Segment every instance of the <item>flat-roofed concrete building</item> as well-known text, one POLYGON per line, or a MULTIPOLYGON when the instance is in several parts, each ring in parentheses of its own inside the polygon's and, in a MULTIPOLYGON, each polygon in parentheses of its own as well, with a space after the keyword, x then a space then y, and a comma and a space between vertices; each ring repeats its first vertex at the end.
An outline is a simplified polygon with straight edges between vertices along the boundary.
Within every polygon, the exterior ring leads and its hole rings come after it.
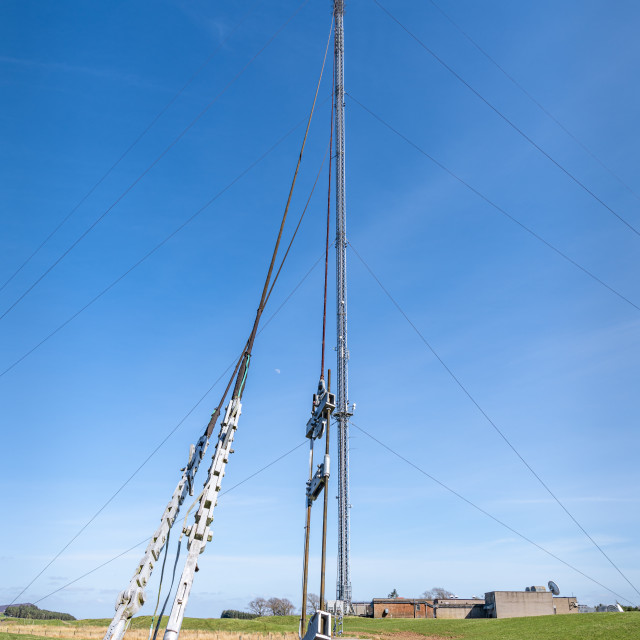
POLYGON ((530 590, 527 591, 496 591, 485 593, 485 603, 484 608, 486 617, 493 618, 505 618, 563 614, 578 613, 576 597, 554 597, 550 591, 530 590))

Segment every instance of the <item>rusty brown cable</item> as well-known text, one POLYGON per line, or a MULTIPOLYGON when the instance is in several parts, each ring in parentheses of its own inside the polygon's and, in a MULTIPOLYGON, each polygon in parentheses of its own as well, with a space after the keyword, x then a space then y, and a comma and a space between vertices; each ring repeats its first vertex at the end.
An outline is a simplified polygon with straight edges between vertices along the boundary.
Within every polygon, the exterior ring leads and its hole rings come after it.
MULTIPOLYGON (((83 306, 64 321, 5 369, 0 372, 0 378, 7 374, 52 338, 115 287, 131 273, 151 257, 166 244, 240 181, 300 127, 305 122, 303 118, 261 155, 250 164, 230 182, 172 231, 131 266, 96 295, 83 306)), ((331 97, 327 96, 322 104, 331 97)))
POLYGON ((251 333, 242 359, 242 363, 237 375, 233 396, 241 399, 252 350, 259 323, 264 309, 272 274, 281 240, 283 231, 300 167, 311 123, 313 117, 326 62, 333 26, 333 16, 322 65, 316 88, 312 105, 294 174, 287 201, 283 214, 278 234, 258 308, 251 333))
MULTIPOLYGON (((327 153, 325 152, 321 165, 310 193, 295 230, 268 292, 263 307, 267 304, 271 294, 291 248, 306 212, 323 168, 327 153)), ((230 388, 238 372, 240 366, 247 352, 249 342, 248 340, 237 362, 223 394, 211 417, 210 421, 205 432, 208 439, 212 434, 220 414, 230 388)))
MULTIPOLYGON (((202 397, 198 400, 178 423, 165 437, 138 467, 116 491, 85 524, 69 542, 58 553, 34 580, 34 581, 63 553, 121 492, 167 441, 205 399, 226 373, 233 365, 233 360, 225 370, 202 397)), ((276 310, 272 314, 263 325, 258 334, 264 330, 306 280, 322 258, 321 254, 311 267, 276 310)), ((147 539, 133 547, 82 576, 83 577, 102 567, 147 541, 147 539)), ((233 379, 233 375, 224 394, 226 395, 233 379)), ((240 362, 244 353, 244 348, 239 356, 238 363, 240 362)), ((81 578, 78 578, 67 585, 68 586, 81 578)), ((223 404, 225 395, 219 406, 223 404)), ((239 365, 237 363, 234 375, 239 365)), ((43 596, 38 602, 48 596, 43 596)), ((298 448, 305 443, 301 443, 298 448)), ((221 495, 227 492, 222 492, 221 495)))
MULTIPOLYGON (((236 365, 221 399, 212 416, 206 431, 206 436, 210 438, 225 401, 226 396, 235 377, 246 350, 246 344, 239 356, 236 365)), ((304 281, 321 260, 323 256, 321 255, 307 272, 303 278, 293 290, 262 326, 261 330, 256 334, 259 335, 264 330, 304 281)), ((232 366, 233 362, 228 366, 227 370, 232 366)), ((225 374, 223 373, 220 379, 225 374)), ((329 246, 332 247, 334 243, 329 246)), ((200 402, 205 398, 203 397, 200 402)))
MULTIPOLYGON (((320 379, 324 381, 325 340, 326 328, 326 313, 327 291, 330 212, 331 176, 331 154, 329 153, 328 190, 327 213, 327 224, 325 254, 324 288, 322 346, 320 379)), ((312 500, 307 499, 307 506, 303 571, 303 582, 302 605, 300 624, 300 638, 305 632, 307 599, 310 533, 312 500)), ((323 608, 325 578, 326 547, 328 483, 325 478, 321 568, 320 609, 323 608)), ((335 99, 335 60, 332 76, 332 99, 330 111, 330 135, 328 148, 331 153, 333 139, 333 115, 335 99)), ((310 462, 308 488, 312 480, 313 470, 314 437, 310 437, 310 462)), ((329 439, 330 413, 326 413, 327 421, 325 435, 326 450, 325 455, 325 461, 329 453, 329 439)))
POLYGON ((210 438, 220 415, 222 406, 223 406, 230 388, 234 380, 239 368, 246 350, 246 345, 237 361, 233 372, 230 377, 221 399, 218 404, 212 415, 209 423, 205 432, 206 437, 210 438))
POLYGON ((270 288, 265 301, 265 305, 267 304, 280 273, 283 267, 301 224, 307 210, 321 174, 328 152, 330 154, 331 142, 324 155, 318 172, 308 198, 302 212, 288 246, 283 257, 270 288))

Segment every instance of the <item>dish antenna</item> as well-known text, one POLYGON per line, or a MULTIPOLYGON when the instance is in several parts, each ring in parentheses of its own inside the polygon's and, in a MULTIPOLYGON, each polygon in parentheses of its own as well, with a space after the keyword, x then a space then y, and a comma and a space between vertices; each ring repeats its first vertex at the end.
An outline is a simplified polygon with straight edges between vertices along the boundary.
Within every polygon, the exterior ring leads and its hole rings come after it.
POLYGON ((549 581, 548 583, 548 587, 550 591, 551 591, 553 595, 558 596, 560 593, 559 587, 557 585, 554 581, 549 581))

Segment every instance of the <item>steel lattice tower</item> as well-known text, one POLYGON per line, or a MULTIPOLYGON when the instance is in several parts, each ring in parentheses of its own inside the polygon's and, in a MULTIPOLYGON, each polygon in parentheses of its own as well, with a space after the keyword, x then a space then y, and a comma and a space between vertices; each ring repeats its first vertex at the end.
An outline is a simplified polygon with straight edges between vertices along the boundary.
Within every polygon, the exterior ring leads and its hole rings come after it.
POLYGON ((346 252, 347 248, 345 190, 345 143, 344 120, 344 37, 343 26, 344 0, 334 0, 335 36, 335 98, 336 132, 335 154, 336 160, 336 226, 337 332, 337 403, 335 415, 338 425, 338 464, 339 468, 338 487, 338 562, 336 599, 345 602, 345 612, 349 611, 352 600, 349 559, 350 548, 349 451, 349 418, 351 414, 348 399, 348 366, 349 354, 347 344, 347 275, 346 252))

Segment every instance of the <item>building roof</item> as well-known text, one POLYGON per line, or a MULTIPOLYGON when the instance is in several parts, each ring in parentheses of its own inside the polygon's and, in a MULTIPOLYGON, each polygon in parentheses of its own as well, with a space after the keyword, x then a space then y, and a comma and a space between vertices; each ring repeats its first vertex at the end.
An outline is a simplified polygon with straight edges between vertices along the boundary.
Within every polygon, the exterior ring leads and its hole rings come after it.
POLYGON ((391 604, 400 604, 405 603, 410 604, 423 603, 427 602, 432 603, 433 601, 432 599, 424 598, 403 598, 400 597, 396 598, 373 598, 372 603, 391 604))

